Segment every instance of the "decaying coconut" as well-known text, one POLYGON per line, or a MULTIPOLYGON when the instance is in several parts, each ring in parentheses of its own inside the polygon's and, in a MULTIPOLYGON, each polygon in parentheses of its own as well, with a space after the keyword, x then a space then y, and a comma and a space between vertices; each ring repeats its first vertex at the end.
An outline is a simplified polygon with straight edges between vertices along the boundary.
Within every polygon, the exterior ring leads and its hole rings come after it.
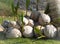
POLYGON ((24 31, 23 33, 24 37, 33 37, 33 28, 30 26, 25 26, 23 27, 24 31))
POLYGON ((36 11, 32 11, 30 18, 34 20, 34 21, 38 21, 38 20, 40 14, 40 12, 36 11))
POLYGON ((2 25, 4 28, 8 28, 10 23, 10 21, 8 20, 4 20, 6 21, 3 21, 2 25))
POLYGON ((9 27, 7 31, 6 32, 6 37, 9 38, 15 38, 22 37, 22 35, 20 31, 18 29, 10 27, 10 29, 9 27))
POLYGON ((51 38, 55 38, 56 36, 57 31, 56 27, 55 27, 52 25, 46 25, 45 30, 44 28, 44 33, 46 37, 51 38))
POLYGON ((40 14, 38 21, 38 22, 40 25, 44 25, 45 23, 42 18, 40 14))

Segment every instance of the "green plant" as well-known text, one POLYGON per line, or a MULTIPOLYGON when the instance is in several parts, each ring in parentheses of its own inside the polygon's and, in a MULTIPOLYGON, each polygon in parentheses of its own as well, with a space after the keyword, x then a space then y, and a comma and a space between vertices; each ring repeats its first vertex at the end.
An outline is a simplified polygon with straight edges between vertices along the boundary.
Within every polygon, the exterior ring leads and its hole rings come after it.
POLYGON ((18 12, 19 6, 19 0, 18 1, 16 5, 15 7, 13 1, 12 3, 12 10, 13 16, 18 16, 18 12))
POLYGON ((22 11, 18 16, 18 20, 22 22, 23 24, 23 20, 24 14, 22 11))
POLYGON ((30 2, 30 0, 26 0, 26 14, 27 16, 27 12, 30 2))
MULTIPOLYGON (((22 12, 21 11, 19 15, 18 11, 19 7, 19 2, 21 0, 18 0, 17 4, 16 5, 15 7, 13 2, 12 4, 12 8, 13 16, 16 16, 17 17, 17 21, 18 23, 21 27, 22 28, 21 31, 23 31, 23 27, 24 25, 23 21, 24 13, 22 12), (21 23, 21 24, 20 25, 20 23, 21 23)), ((28 8, 28 3, 27 6, 28 8)), ((28 1, 27 0, 27 2, 28 2, 28 1)))
POLYGON ((21 26, 20 24, 21 27, 21 32, 23 32, 25 30, 23 29, 24 25, 23 21, 24 13, 22 12, 18 15, 18 19, 19 23, 21 22, 21 26))
POLYGON ((39 29, 36 27, 34 27, 34 32, 38 35, 40 36, 36 39, 38 39, 44 37, 46 37, 42 34, 41 29, 39 29))

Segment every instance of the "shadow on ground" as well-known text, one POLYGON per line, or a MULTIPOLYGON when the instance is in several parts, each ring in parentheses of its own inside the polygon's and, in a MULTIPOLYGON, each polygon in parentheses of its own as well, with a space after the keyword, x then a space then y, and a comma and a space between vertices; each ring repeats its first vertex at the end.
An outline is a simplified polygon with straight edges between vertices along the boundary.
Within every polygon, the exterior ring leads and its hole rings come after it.
MULTIPOLYGON (((38 38, 40 39, 34 38, 26 38, 32 40, 33 42, 39 40, 55 40, 60 41, 60 38, 53 38, 55 39, 49 38, 51 39, 47 38, 38 38)), ((6 39, 5 35, 1 30, 0 33, 0 40, 6 40, 7 38, 6 39)), ((23 37, 21 37, 24 39, 27 39, 23 37)))
POLYGON ((0 40, 4 40, 5 39, 5 35, 1 30, 0 32, 0 40))

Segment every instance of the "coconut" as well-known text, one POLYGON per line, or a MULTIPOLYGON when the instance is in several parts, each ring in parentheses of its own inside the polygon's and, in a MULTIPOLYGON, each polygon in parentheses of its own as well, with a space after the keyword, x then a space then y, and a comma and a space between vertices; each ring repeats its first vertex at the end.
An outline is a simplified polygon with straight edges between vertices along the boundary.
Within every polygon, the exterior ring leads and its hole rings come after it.
POLYGON ((14 26, 16 26, 17 25, 16 21, 10 21, 10 23, 14 26))
POLYGON ((4 31, 4 28, 1 24, 0 27, 0 31, 4 31))
POLYGON ((34 10, 34 12, 33 10, 30 16, 30 18, 34 20, 34 21, 38 21, 38 20, 40 13, 39 12, 34 10))
POLYGON ((49 15, 45 14, 41 14, 41 16, 44 22, 49 23, 50 23, 51 20, 49 15))
POLYGON ((22 37, 22 35, 20 31, 18 29, 10 27, 10 29, 9 27, 7 31, 6 32, 6 37, 9 38, 15 38, 22 37))
POLYGON ((38 21, 38 22, 40 25, 44 25, 45 23, 42 18, 40 14, 38 21))
POLYGON ((25 26, 23 27, 24 31, 23 33, 24 37, 33 37, 33 28, 30 26, 25 26))
POLYGON ((26 26, 28 23, 28 19, 24 17, 23 16, 23 21, 26 26))
POLYGON ((13 27, 19 29, 20 27, 17 23, 16 21, 10 21, 10 27, 13 27))
POLYGON ((51 20, 49 15, 42 13, 39 18, 39 22, 38 20, 39 24, 43 25, 47 23, 48 24, 49 24, 51 20))
POLYGON ((55 27, 52 25, 46 25, 45 29, 44 30, 44 35, 49 38, 55 38, 56 36, 57 31, 56 27, 55 27))
POLYGON ((9 26, 10 21, 8 20, 4 20, 6 21, 3 21, 2 25, 4 28, 8 28, 9 26))
POLYGON ((32 19, 28 19, 28 25, 33 26, 34 26, 34 21, 32 19))

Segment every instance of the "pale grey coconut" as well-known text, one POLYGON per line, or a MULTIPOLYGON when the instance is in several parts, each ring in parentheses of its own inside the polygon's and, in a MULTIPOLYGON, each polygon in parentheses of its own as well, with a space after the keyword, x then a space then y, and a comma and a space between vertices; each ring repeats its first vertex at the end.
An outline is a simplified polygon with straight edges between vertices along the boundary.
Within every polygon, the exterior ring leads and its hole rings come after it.
POLYGON ((3 27, 7 29, 7 28, 12 27, 16 28, 20 28, 20 26, 16 23, 18 22, 14 21, 5 20, 2 25, 3 27))
POLYGON ((0 31, 4 31, 5 29, 1 24, 0 27, 0 31))
POLYGON ((55 38, 56 36, 57 31, 56 27, 55 27, 52 25, 46 25, 45 29, 44 30, 44 35, 49 38, 55 38))
POLYGON ((6 30, 6 37, 9 38, 15 38, 22 37, 22 35, 20 31, 21 30, 19 30, 15 28, 9 27, 11 28, 8 28, 7 32, 6 30))
POLYGON ((38 21, 38 20, 40 13, 39 12, 34 10, 34 12, 33 10, 30 16, 30 18, 34 20, 34 21, 38 21))
POLYGON ((44 22, 49 23, 50 23, 51 20, 49 15, 45 14, 41 14, 41 16, 44 22))
POLYGON ((28 19, 24 17, 23 16, 23 21, 26 26, 28 23, 28 19))
POLYGON ((33 28, 30 26, 24 26, 23 29, 24 29, 23 36, 26 37, 33 37, 33 28))
POLYGON ((13 27, 19 29, 20 27, 16 21, 10 21, 10 27, 13 27))
POLYGON ((10 21, 10 23, 14 26, 16 26, 17 25, 16 21, 10 21))
POLYGON ((28 25, 29 25, 33 27, 34 25, 34 21, 32 19, 28 19, 28 25))
POLYGON ((50 23, 51 21, 50 16, 46 14, 42 13, 39 18, 39 23, 41 24, 50 23))

